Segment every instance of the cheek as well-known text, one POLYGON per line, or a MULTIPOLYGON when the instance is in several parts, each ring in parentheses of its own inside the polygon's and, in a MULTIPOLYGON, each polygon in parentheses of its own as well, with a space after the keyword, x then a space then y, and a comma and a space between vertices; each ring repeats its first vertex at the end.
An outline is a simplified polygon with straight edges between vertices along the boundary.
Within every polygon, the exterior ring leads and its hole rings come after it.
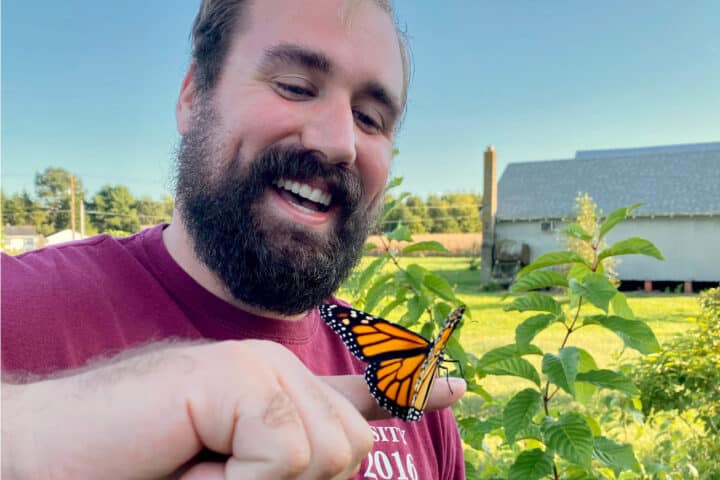
POLYGON ((363 179, 367 197, 370 203, 378 202, 378 199, 382 200, 389 173, 392 155, 392 148, 384 146, 375 146, 367 149, 361 157, 359 154, 358 169, 363 179))

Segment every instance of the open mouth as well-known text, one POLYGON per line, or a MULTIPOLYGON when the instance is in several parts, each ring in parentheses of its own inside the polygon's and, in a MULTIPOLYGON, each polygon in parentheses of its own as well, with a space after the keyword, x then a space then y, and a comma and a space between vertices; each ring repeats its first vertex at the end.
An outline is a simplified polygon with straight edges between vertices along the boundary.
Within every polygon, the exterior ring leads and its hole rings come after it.
POLYGON ((300 209, 311 213, 316 212, 328 212, 332 198, 331 194, 320 189, 303 182, 282 178, 272 183, 282 198, 291 203, 300 209))

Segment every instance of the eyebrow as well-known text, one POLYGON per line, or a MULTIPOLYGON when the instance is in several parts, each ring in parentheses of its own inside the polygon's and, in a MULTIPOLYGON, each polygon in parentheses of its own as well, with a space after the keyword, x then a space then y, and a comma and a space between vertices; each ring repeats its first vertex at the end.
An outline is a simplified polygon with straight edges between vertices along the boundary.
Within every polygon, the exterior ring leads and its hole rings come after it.
MULTIPOLYGON (((324 53, 293 43, 282 43, 271 47, 266 50, 260 62, 260 70, 270 70, 280 64, 295 65, 328 75, 334 71, 332 62, 324 53)), ((396 95, 390 93, 379 81, 371 80, 364 83, 360 89, 360 95, 373 100, 381 105, 389 114, 391 118, 391 123, 395 123, 401 112, 400 102, 396 95)))
POLYGON ((261 70, 269 69, 278 64, 296 65, 326 74, 332 73, 332 64, 329 58, 322 53, 295 44, 283 43, 269 48, 265 52, 260 63, 261 70))

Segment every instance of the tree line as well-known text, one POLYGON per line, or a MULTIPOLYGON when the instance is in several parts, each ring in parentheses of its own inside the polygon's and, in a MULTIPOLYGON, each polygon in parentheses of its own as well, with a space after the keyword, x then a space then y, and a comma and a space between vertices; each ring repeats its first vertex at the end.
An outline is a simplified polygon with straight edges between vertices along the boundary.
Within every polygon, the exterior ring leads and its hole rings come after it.
POLYGON ((149 225, 170 221, 174 204, 173 196, 167 195, 158 200, 145 196, 136 199, 127 187, 122 185, 106 185, 93 195, 89 195, 78 176, 74 176, 74 192, 75 206, 71 205, 71 173, 62 168, 51 167, 35 175, 34 184, 35 188, 34 195, 25 192, 8 195, 2 194, 2 217, 4 225, 33 225, 40 234, 48 235, 71 227, 71 212, 74 211, 76 230, 80 231, 80 224, 84 225, 86 235, 101 233, 109 233, 119 235, 126 235, 140 230, 143 225, 149 225))
MULTIPOLYGON (((80 231, 80 225, 84 225, 86 235, 101 233, 125 235, 138 231, 144 226, 170 221, 174 205, 173 197, 167 194, 158 200, 145 196, 136 199, 125 185, 106 185, 94 194, 89 196, 82 183, 81 179, 62 168, 50 167, 35 175, 33 195, 25 191, 9 195, 2 192, 2 225, 33 225, 40 234, 47 235, 69 228, 71 224, 71 212, 74 211, 76 230, 80 231), (75 205, 71 206, 71 176, 73 180, 75 205)), ((424 199, 416 195, 403 194, 399 196, 386 195, 386 204, 395 200, 396 204, 377 229, 384 232, 392 231, 400 223, 408 227, 412 233, 446 233, 479 232, 481 228, 479 209, 482 195, 470 193, 449 193, 442 195, 431 195, 424 199)))

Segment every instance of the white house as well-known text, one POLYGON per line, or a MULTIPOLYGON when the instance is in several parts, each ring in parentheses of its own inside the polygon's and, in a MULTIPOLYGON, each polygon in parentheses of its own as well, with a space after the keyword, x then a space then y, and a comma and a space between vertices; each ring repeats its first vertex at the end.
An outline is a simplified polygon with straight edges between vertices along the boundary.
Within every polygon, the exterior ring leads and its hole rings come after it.
POLYGON ((643 237, 653 242, 665 256, 665 262, 639 255, 623 256, 617 268, 620 279, 627 281, 686 282, 686 289, 689 282, 720 282, 720 142, 611 150, 578 151, 574 159, 513 163, 508 165, 497 186, 497 209, 494 219, 494 241, 513 240, 529 244, 531 260, 544 253, 562 248, 559 232, 575 215, 573 209, 578 192, 588 193, 604 214, 638 202, 643 203, 626 222, 616 227, 607 237, 608 244, 632 236, 643 237))
POLYGON ((47 245, 51 245, 69 242, 75 240, 80 240, 86 238, 88 238, 76 230, 73 239, 73 233, 71 229, 66 229, 57 232, 46 237, 47 245))
POLYGON ((10 252, 25 252, 39 248, 45 245, 45 238, 38 232, 34 226, 26 225, 12 226, 14 225, 5 225, 3 229, 4 237, 4 250, 10 252))

